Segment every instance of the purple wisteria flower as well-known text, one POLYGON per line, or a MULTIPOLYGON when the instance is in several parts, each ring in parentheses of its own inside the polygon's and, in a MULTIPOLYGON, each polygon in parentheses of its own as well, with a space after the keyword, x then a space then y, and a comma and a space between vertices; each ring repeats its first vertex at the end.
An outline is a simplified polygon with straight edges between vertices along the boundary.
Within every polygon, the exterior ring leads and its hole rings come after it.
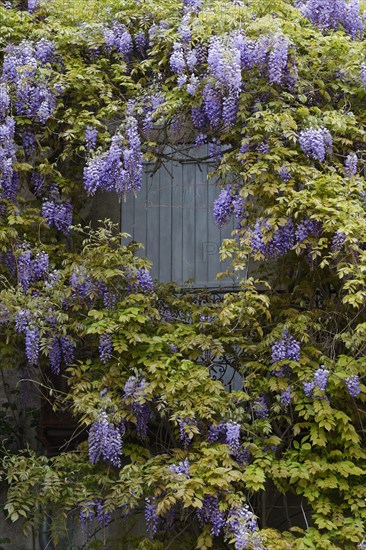
POLYGON ((280 178, 287 183, 288 182, 289 182, 291 178, 291 174, 286 166, 287 165, 282 165, 281 170, 280 168, 279 174, 280 178))
POLYGON ((209 47, 207 60, 209 73, 215 78, 222 88, 228 88, 232 92, 239 92, 242 84, 241 65, 241 59, 240 50, 235 47, 235 43, 233 41, 226 43, 222 37, 215 36, 211 39, 209 47))
POLYGON ((285 36, 281 33, 277 33, 274 37, 268 59, 269 80, 271 84, 281 84, 284 76, 287 65, 288 59, 288 51, 289 45, 287 40, 285 36))
POLYGON ((218 198, 214 201, 213 214, 214 220, 217 226, 221 228, 227 223, 229 222, 233 214, 234 214, 237 219, 242 219, 245 215, 245 204, 244 199, 240 196, 239 191, 229 184, 228 186, 222 189, 218 198))
POLYGON ((229 445, 231 454, 235 454, 238 450, 240 445, 240 429, 241 427, 239 423, 230 421, 225 424, 226 430, 226 443, 229 445))
POLYGON ((138 436, 143 438, 146 437, 147 433, 148 422, 150 418, 150 408, 147 399, 147 390, 148 384, 144 378, 140 379, 131 375, 124 385, 124 397, 126 400, 136 418, 136 431, 138 436))
POLYGON ((66 200, 62 200, 58 193, 52 191, 50 197, 43 201, 41 213, 49 225, 53 225, 60 231, 65 234, 69 233, 72 222, 73 209, 70 201, 66 200))
POLYGON ((311 397, 313 393, 313 391, 315 387, 315 383, 314 381, 310 381, 308 382, 303 382, 303 386, 304 392, 307 397, 311 397))
POLYGON ((211 534, 218 537, 225 524, 226 515, 224 511, 220 509, 219 505, 220 503, 219 499, 213 495, 205 495, 202 505, 202 508, 196 510, 197 517, 201 525, 211 524, 211 534))
POLYGON ((6 116, 4 121, 0 125, 0 198, 4 198, 10 200, 14 200, 16 196, 19 186, 19 177, 14 168, 14 164, 16 161, 15 132, 15 121, 11 116, 6 116))
POLYGON ((110 49, 114 49, 123 56, 128 56, 132 52, 133 48, 133 44, 131 36, 125 26, 121 24, 116 21, 112 21, 109 25, 104 27, 103 32, 103 37, 106 44, 110 49))
POLYGON ((299 137, 299 143, 302 150, 307 157, 323 162, 325 159, 326 154, 331 153, 333 141, 331 135, 327 129, 323 127, 318 127, 316 128, 309 128, 300 132, 299 137))
POLYGON ((32 366, 37 365, 39 356, 40 346, 40 337, 39 332, 37 328, 33 326, 28 326, 25 330, 25 343, 26 355, 29 365, 32 366))
POLYGON ((32 283, 38 282, 48 274, 49 266, 49 259, 48 254, 44 252, 38 252, 32 260, 32 252, 28 249, 24 249, 18 259, 18 280, 24 292, 28 290, 32 283))
POLYGON ((208 434, 207 438, 210 443, 214 443, 220 441, 221 443, 226 442, 226 438, 227 428, 225 423, 222 422, 214 426, 213 424, 209 427, 208 434))
POLYGON ((204 106, 205 114, 211 126, 216 127, 220 125, 222 118, 222 97, 220 93, 214 88, 209 81, 205 86, 203 92, 204 106))
POLYGON ((361 392, 359 377, 356 375, 352 376, 350 376, 345 379, 346 386, 351 397, 357 397, 361 392))
POLYGON ((122 448, 122 436, 125 431, 109 422, 106 411, 101 411, 98 417, 90 427, 88 441, 90 463, 95 464, 101 459, 104 461, 108 461, 113 465, 119 468, 121 464, 122 448))
POLYGON ((364 88, 366 88, 366 63, 362 63, 360 69, 360 78, 364 88))
POLYGON ((331 249, 332 252, 336 253, 340 251, 341 250, 346 238, 346 234, 341 231, 337 231, 334 236, 332 240, 331 249))
POLYGON ((130 191, 137 191, 141 188, 143 168, 143 158, 141 150, 141 141, 138 130, 138 121, 132 116, 127 116, 126 127, 124 138, 120 132, 113 136, 109 150, 93 157, 88 161, 84 169, 84 186, 89 195, 93 195, 99 189, 110 191, 114 190, 120 194, 124 194, 130 191))
POLYGON ((304 220, 297 224, 295 231, 295 240, 297 244, 301 243, 306 239, 311 236, 319 237, 322 229, 322 225, 319 221, 307 218, 304 219, 304 220))
POLYGON ((322 367, 318 368, 320 369, 317 369, 314 375, 314 380, 315 384, 320 390, 324 392, 326 389, 328 382, 329 372, 330 371, 322 367))
POLYGON ((47 65, 55 59, 55 48, 54 43, 42 38, 39 42, 32 42, 25 39, 17 45, 10 44, 6 47, 3 65, 3 71, 2 78, 5 83, 13 84, 15 88, 15 99, 14 103, 17 115, 38 119, 43 125, 53 113, 56 107, 56 98, 63 91, 57 87, 51 85, 51 78, 49 67, 44 70, 47 65))
POLYGON ((286 390, 283 391, 280 396, 280 402, 283 407, 287 407, 290 405, 291 401, 291 388, 287 386, 286 390))
POLYGON ((346 174, 350 177, 354 176, 357 174, 357 170, 358 158, 356 154, 352 152, 348 154, 348 155, 345 162, 345 168, 346 174))
POLYGON ((256 417, 256 418, 260 419, 264 419, 269 417, 269 412, 267 399, 265 395, 261 395, 258 399, 254 401, 253 406, 253 410, 256 417))
POLYGON ((280 340, 276 340, 272 345, 272 355, 271 357, 272 363, 286 359, 292 361, 298 362, 300 358, 300 343, 291 335, 287 329, 284 329, 283 336, 280 340))
POLYGON ((312 23, 324 31, 335 30, 342 26, 349 35, 354 39, 363 31, 363 25, 360 13, 360 4, 359 0, 349 0, 347 3, 346 0, 308 0, 303 2, 300 8, 304 16, 308 18, 312 23))
POLYGON ((108 362, 112 355, 113 350, 112 339, 110 334, 102 334, 101 336, 100 334, 99 352, 101 363, 105 364, 108 362))
POLYGON ((85 144, 87 151, 91 151, 95 149, 98 134, 98 130, 94 127, 92 126, 88 126, 86 127, 85 136, 85 144))
POLYGON ((257 220, 252 230, 249 230, 250 240, 250 245, 254 253, 259 253, 268 258, 274 258, 282 256, 288 253, 293 247, 295 243, 295 228, 292 219, 288 219, 287 223, 278 227, 272 234, 270 239, 265 239, 265 235, 270 235, 270 224, 266 221, 257 220))
POLYGON ((184 448, 187 448, 190 444, 191 443, 193 438, 193 434, 188 432, 192 426, 197 427, 197 421, 193 419, 186 418, 184 419, 179 419, 178 422, 179 428, 180 440, 182 443, 184 448))
POLYGON ((155 536, 157 532, 159 524, 159 516, 156 515, 157 506, 155 503, 155 499, 147 498, 145 500, 145 518, 147 529, 152 539, 155 536))
POLYGON ((146 294, 151 293, 155 291, 155 285, 152 277, 146 268, 142 268, 137 271, 137 282, 138 280, 137 286, 138 290, 139 290, 146 294))
POLYGON ((250 548, 253 550, 265 550, 265 548, 262 544, 256 518, 252 511, 249 508, 247 504, 239 508, 232 509, 229 513, 226 522, 226 528, 228 532, 234 536, 234 540, 235 550, 245 550, 250 548))
POLYGON ((177 474, 173 477, 177 480, 180 480, 186 478, 187 480, 190 476, 190 464, 188 459, 183 460, 185 461, 181 461, 177 464, 173 464, 169 466, 169 469, 172 473, 177 474))

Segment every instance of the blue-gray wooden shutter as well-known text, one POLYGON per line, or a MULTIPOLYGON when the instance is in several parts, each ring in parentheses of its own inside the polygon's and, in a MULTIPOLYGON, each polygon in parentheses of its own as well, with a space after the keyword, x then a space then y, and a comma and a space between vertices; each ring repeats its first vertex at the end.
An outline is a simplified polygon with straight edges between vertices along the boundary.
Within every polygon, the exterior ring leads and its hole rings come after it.
MULTIPOLYGON (((232 287, 235 282, 231 279, 216 280, 216 274, 227 269, 227 264, 220 261, 219 250, 223 239, 229 238, 234 227, 234 219, 221 230, 213 222, 213 204, 220 191, 220 185, 207 177, 210 162, 192 159, 182 156, 185 162, 170 161, 153 173, 153 164, 145 163, 142 187, 136 196, 130 194, 122 204, 121 221, 121 230, 131 235, 132 239, 145 245, 143 254, 153 262, 152 275, 162 282, 174 281, 181 285, 191 280, 193 288, 232 287)), ((204 156, 207 152, 206 148, 189 150, 189 157, 204 156)))

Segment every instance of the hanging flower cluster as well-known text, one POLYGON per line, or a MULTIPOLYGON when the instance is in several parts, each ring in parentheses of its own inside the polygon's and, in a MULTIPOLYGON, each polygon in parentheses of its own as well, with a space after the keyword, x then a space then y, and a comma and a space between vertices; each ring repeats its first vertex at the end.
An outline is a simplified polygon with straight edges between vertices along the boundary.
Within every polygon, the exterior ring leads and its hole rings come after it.
POLYGON ((300 132, 299 137, 299 143, 302 150, 308 157, 323 162, 325 159, 326 154, 331 154, 333 142, 330 132, 325 127, 318 127, 316 128, 309 128, 300 132))
POLYGON ((121 464, 122 448, 122 438, 124 431, 124 426, 116 426, 108 420, 108 416, 106 411, 101 411, 98 417, 93 423, 90 428, 88 437, 89 457, 91 463, 95 464, 101 459, 104 461, 108 461, 113 465, 119 468, 121 464))
POLYGON ((44 124, 53 113, 56 107, 56 100, 58 93, 58 86, 52 86, 48 68, 49 64, 57 60, 54 43, 42 38, 39 42, 32 42, 24 40, 18 45, 10 45, 6 47, 3 65, 2 81, 6 83, 14 88, 15 94, 15 106, 16 114, 35 119, 44 124))
POLYGON ((125 26, 120 23, 116 21, 112 21, 109 25, 105 25, 103 31, 103 36, 106 44, 108 48, 117 50, 116 51, 120 54, 125 57, 126 57, 132 52, 133 48, 133 44, 131 36, 125 26))
POLYGON ((37 253, 32 259, 32 252, 28 249, 23 249, 18 259, 18 281, 25 293, 28 290, 31 284, 39 281, 47 275, 49 267, 49 258, 47 253, 43 252, 37 253))
POLYGON ((303 15, 309 19, 315 25, 325 31, 339 29, 341 25, 347 33, 354 39, 360 36, 363 31, 364 27, 363 21, 360 12, 360 4, 359 0, 304 0, 297 3, 303 15))
POLYGON ((72 342, 68 336, 64 336, 59 337, 57 336, 52 338, 50 344, 48 348, 48 355, 51 369, 54 374, 59 374, 61 369, 61 364, 67 366, 73 363, 75 359, 75 346, 72 342))
POLYGON ((147 398, 147 383, 145 379, 139 379, 132 375, 126 382, 124 386, 124 397, 128 405, 131 409, 136 419, 136 430, 139 437, 146 437, 148 422, 150 418, 150 407, 147 398))
POLYGON ((126 122, 125 136, 119 133, 113 136, 109 150, 104 153, 96 155, 90 159, 84 169, 84 186, 89 195, 93 195, 99 189, 106 191, 111 191, 113 190, 122 195, 130 191, 137 191, 141 188, 143 168, 143 156, 141 150, 141 142, 138 130, 138 125, 137 121, 133 116, 129 116, 126 122))
POLYGON ((230 185, 221 190, 219 197, 216 200, 214 204, 213 211, 214 221, 220 228, 229 222, 233 214, 237 219, 241 220, 245 215, 245 204, 244 200, 240 195, 238 189, 230 185))
POLYGON ((292 220, 289 218, 286 224, 278 227, 272 234, 270 239, 266 238, 270 233, 270 226, 268 221, 263 221, 257 220, 253 230, 249 230, 250 245, 254 253, 259 253, 268 258, 274 258, 282 256, 288 253, 295 246, 295 227, 292 220))

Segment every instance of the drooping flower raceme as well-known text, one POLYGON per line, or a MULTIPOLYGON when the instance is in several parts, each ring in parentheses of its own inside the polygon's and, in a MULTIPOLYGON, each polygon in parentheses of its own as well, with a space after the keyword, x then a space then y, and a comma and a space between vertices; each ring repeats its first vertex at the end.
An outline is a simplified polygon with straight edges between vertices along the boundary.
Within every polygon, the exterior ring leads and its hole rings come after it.
POLYGON ((49 259, 48 254, 44 252, 38 252, 32 260, 32 252, 28 249, 24 249, 20 255, 18 261, 18 280, 24 292, 27 291, 32 283, 37 282, 44 278, 48 272, 49 266, 49 259))
POLYGON ((316 128, 309 128, 300 132, 299 137, 299 143, 302 150, 308 157, 323 162, 325 159, 326 154, 331 152, 333 140, 331 135, 327 129, 323 127, 318 127, 316 128))
POLYGON ((229 533, 229 538, 232 533, 234 541, 235 550, 244 550, 248 549, 257 550, 265 550, 265 549, 261 542, 260 535, 255 515, 253 513, 249 508, 247 504, 242 507, 233 509, 229 513, 226 522, 226 528, 229 533))
POLYGON ((136 418, 136 429, 138 437, 146 437, 149 418, 150 418, 150 410, 149 403, 147 399, 147 383, 144 378, 140 379, 131 375, 124 385, 124 397, 136 418))
POLYGON ((103 154, 99 154, 89 159, 84 169, 84 187, 91 196, 99 189, 110 191, 114 190, 120 194, 124 194, 131 190, 136 191, 140 189, 142 181, 143 165, 143 158, 141 150, 141 142, 138 130, 138 125, 137 121, 133 116, 129 116, 126 121, 125 136, 119 133, 113 136, 109 150, 103 154))
POLYGON ((219 505, 220 503, 218 497, 211 495, 205 495, 202 505, 202 508, 196 510, 197 517, 201 525, 211 524, 211 534, 218 537, 225 524, 226 515, 224 511, 220 509, 219 505))
POLYGON ((131 53, 133 49, 133 45, 131 36, 125 26, 116 21, 112 21, 110 25, 106 25, 103 30, 103 36, 106 44, 109 48, 114 49, 121 55, 126 57, 131 53))
POLYGON ((362 20, 360 14, 360 4, 359 0, 329 0, 306 0, 300 8, 304 16, 308 18, 315 25, 325 31, 332 29, 337 30, 341 24, 348 34, 354 39, 362 32, 363 28, 362 20))
POLYGON ((103 364, 105 364, 108 362, 112 355, 113 348, 112 344, 112 340, 110 334, 103 334, 100 336, 99 351, 100 359, 103 364))
POLYGON ((287 329, 283 330, 283 335, 282 339, 275 341, 272 346, 272 363, 285 359, 298 362, 300 358, 300 343, 291 335, 287 329))
POLYGON ((350 177, 356 175, 357 171, 358 158, 356 154, 352 152, 347 156, 345 163, 345 168, 346 174, 350 177))
POLYGON ((227 88, 232 92, 239 92, 241 88, 242 83, 240 50, 235 47, 235 42, 231 41, 226 44, 223 38, 215 36, 211 39, 209 47, 207 60, 209 73, 214 77, 223 89, 227 88))
POLYGON ((288 51, 289 45, 285 36, 281 33, 277 33, 272 40, 271 49, 269 54, 268 61, 269 80, 271 84, 281 84, 284 76, 287 65, 288 57, 288 51))
POLYGON ((349 393, 351 397, 357 397, 361 392, 359 376, 355 375, 354 376, 350 376, 346 378, 345 382, 349 393))
POLYGON ((326 389, 328 382, 329 372, 330 371, 322 367, 321 367, 315 372, 314 376, 314 380, 315 384, 320 390, 324 392, 326 389))
POLYGON ((104 461, 108 461, 113 465, 119 468, 121 464, 122 448, 122 441, 123 429, 122 429, 109 422, 106 411, 101 411, 98 417, 91 426, 88 437, 89 457, 91 463, 95 464, 101 459, 104 461))

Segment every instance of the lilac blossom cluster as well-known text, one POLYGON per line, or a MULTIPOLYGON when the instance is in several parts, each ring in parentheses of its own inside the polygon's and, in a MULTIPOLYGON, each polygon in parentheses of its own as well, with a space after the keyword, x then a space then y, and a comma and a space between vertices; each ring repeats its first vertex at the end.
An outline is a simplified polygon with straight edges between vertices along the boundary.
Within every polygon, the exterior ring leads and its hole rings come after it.
POLYGON ((270 226, 268 221, 257 220, 254 226, 254 229, 249 231, 250 241, 250 245, 254 253, 259 253, 268 258, 274 258, 282 256, 289 252, 295 244, 294 230, 295 231, 293 220, 289 218, 285 225, 279 226, 273 233, 271 239, 266 239, 266 234, 269 234, 270 226))
POLYGON ((50 226, 54 225, 57 229, 66 235, 69 233, 73 217, 73 210, 71 202, 68 200, 63 200, 58 192, 53 191, 43 202, 41 212, 47 223, 50 226))
POLYGON ((291 335, 287 329, 283 330, 283 335, 280 340, 276 340, 272 345, 271 351, 272 351, 271 359, 272 363, 283 360, 295 361, 298 362, 300 358, 300 343, 291 335))
POLYGON ((316 371, 312 380, 303 382, 303 386, 304 392, 307 397, 312 397, 315 389, 317 388, 323 393, 325 392, 328 384, 329 373, 330 374, 329 370, 324 368, 324 366, 320 366, 316 371))
POLYGON ((145 501, 145 518, 147 529, 152 539, 155 536, 157 532, 159 524, 159 517, 156 512, 157 510, 157 506, 154 499, 146 498, 145 501))
POLYGON ((131 36, 125 26, 120 23, 116 21, 112 21, 110 24, 105 26, 103 30, 103 37, 106 44, 109 49, 114 49, 121 55, 126 57, 132 52, 133 48, 133 44, 131 36))
POLYGON ((225 524, 226 515, 224 511, 220 509, 220 502, 217 496, 211 495, 206 495, 202 503, 202 507, 196 510, 197 517, 201 525, 211 524, 211 535, 215 536, 219 536, 225 524))
POLYGON ((309 158, 323 162, 327 154, 331 153, 333 142, 330 132, 324 127, 314 127, 301 131, 299 135, 299 143, 302 150, 309 158))
POLYGON ((25 350, 28 363, 29 366, 37 365, 39 356, 40 346, 40 336, 39 331, 33 318, 28 310, 20 310, 17 315, 15 321, 15 326, 18 333, 25 335, 25 350))
POLYGON ((131 409, 136 419, 136 432, 139 437, 146 437, 147 433, 148 422, 150 418, 150 409, 148 399, 147 390, 148 386, 147 381, 143 378, 138 378, 134 376, 130 376, 126 382, 123 389, 124 391, 124 398, 131 409))
POLYGON ((14 164, 16 160, 16 151, 14 139, 15 133, 15 122, 13 118, 7 115, 4 120, 0 125, 0 174, 1 172, 0 181, 0 197, 5 198, 12 201, 15 197, 19 187, 19 177, 14 168, 14 164))
POLYGON ((32 252, 28 249, 23 249, 18 259, 18 281, 25 293, 28 290, 32 283, 37 282, 44 278, 47 274, 49 269, 49 259, 48 254, 44 252, 38 252, 32 260, 32 252))
POLYGON ((306 218, 297 224, 295 231, 295 239, 297 244, 301 243, 306 239, 311 236, 319 237, 321 233, 322 227, 321 223, 316 220, 310 219, 306 217, 306 218))
POLYGON ((193 436, 192 431, 190 434, 190 428, 193 427, 197 427, 197 421, 193 419, 185 418, 184 419, 180 419, 178 420, 179 430, 180 441, 182 442, 184 448, 187 448, 190 444, 192 442, 193 436))
POLYGON ((189 461, 190 460, 186 459, 183 461, 181 461, 177 464, 173 464, 169 466, 169 470, 173 473, 176 480, 181 480, 185 478, 188 479, 190 476, 190 466, 189 461))
POLYGON ((358 376, 356 375, 352 375, 354 376, 350 376, 345 379, 346 386, 350 396, 355 398, 356 397, 361 393, 360 381, 358 376))
POLYGON ((105 333, 105 334, 100 335, 99 348, 99 353, 100 359, 103 364, 105 364, 108 362, 112 355, 113 350, 112 339, 110 334, 105 333))
POLYGON ((56 336, 51 339, 48 349, 48 355, 51 369, 54 374, 59 374, 61 369, 61 365, 63 364, 67 366, 73 363, 75 359, 75 346, 71 340, 68 336, 62 336, 60 337, 56 336))
POLYGON ((230 221, 233 213, 237 219, 242 219, 245 214, 245 203, 239 193, 239 190, 231 185, 229 185, 222 189, 219 196, 214 202, 213 213, 214 221, 220 228, 230 221))
POLYGON ((248 505, 242 506, 244 507, 232 509, 229 513, 226 523, 226 527, 229 533, 233 535, 235 550, 245 550, 250 548, 253 550, 265 550, 265 547, 262 545, 256 518, 252 511, 249 509, 248 505))
POLYGON ((113 136, 109 150, 102 154, 97 155, 89 159, 84 169, 84 185, 89 195, 93 195, 99 189, 106 191, 110 191, 114 190, 120 194, 124 194, 130 191, 137 191, 141 188, 143 167, 142 163, 143 159, 141 148, 141 142, 138 130, 138 124, 135 117, 129 116, 126 121, 125 138, 119 133, 113 136))
POLYGON ((106 411, 101 411, 98 417, 93 423, 90 428, 88 437, 89 457, 91 463, 95 464, 101 459, 104 461, 108 461, 113 465, 119 468, 121 464, 122 448, 122 437, 124 432, 124 428, 120 426, 116 426, 108 420, 108 416, 106 411))
POLYGON ((357 173, 358 158, 356 154, 354 152, 350 152, 352 153, 349 153, 345 161, 345 169, 347 176, 351 177, 356 175, 357 173))
POLYGON ((79 505, 79 518, 82 525, 84 526, 88 523, 92 522, 95 517, 102 528, 107 526, 111 521, 111 513, 105 506, 101 499, 95 499, 85 502, 81 502, 79 505))
POLYGON ((332 241, 331 248, 332 253, 337 253, 341 250, 346 238, 346 234, 339 230, 334 234, 332 241))
POLYGON ((308 0, 300 3, 299 7, 304 16, 308 18, 314 25, 325 31, 339 29, 341 25, 347 33, 354 39, 358 37, 363 32, 363 24, 360 12, 360 4, 359 0, 329 0, 308 0))
POLYGON ((14 88, 15 94, 15 98, 14 105, 18 116, 25 116, 39 120, 43 125, 53 113, 56 107, 56 99, 60 89, 57 85, 52 86, 51 79, 47 65, 56 60, 55 47, 53 42, 43 38, 38 42, 32 42, 24 39, 19 45, 10 45, 6 47, 3 65, 2 81, 6 83, 14 88))

